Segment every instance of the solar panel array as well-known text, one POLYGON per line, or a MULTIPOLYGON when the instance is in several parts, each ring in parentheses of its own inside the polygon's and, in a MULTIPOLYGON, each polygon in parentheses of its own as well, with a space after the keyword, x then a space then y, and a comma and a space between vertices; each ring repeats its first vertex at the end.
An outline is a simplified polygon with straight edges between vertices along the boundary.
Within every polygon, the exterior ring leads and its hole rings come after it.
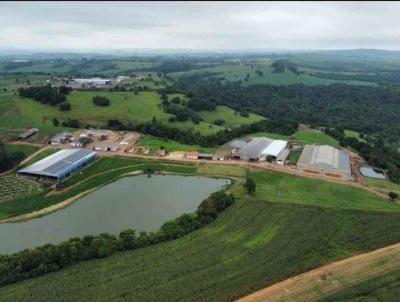
POLYGON ((44 169, 43 171, 54 175, 60 175, 62 174, 69 169, 69 167, 76 163, 85 157, 94 152, 84 149, 80 149, 76 152, 57 162, 44 169))

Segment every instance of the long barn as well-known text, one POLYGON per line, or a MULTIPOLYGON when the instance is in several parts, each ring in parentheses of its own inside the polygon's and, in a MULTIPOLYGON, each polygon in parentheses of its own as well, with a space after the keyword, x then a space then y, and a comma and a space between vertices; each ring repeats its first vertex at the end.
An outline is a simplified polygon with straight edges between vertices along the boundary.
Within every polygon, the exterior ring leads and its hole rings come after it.
POLYGON ((29 166, 17 171, 17 174, 21 175, 37 177, 48 179, 53 179, 59 181, 67 177, 74 171, 84 166, 89 162, 95 159, 97 153, 86 149, 66 149, 57 152, 43 159, 36 162, 29 166))

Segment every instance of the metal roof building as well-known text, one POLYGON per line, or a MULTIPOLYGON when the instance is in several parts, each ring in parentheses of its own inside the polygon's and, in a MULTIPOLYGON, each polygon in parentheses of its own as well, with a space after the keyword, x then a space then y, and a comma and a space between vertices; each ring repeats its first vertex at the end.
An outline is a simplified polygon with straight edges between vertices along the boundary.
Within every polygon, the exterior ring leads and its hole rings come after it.
POLYGON ((274 140, 267 138, 259 137, 261 138, 254 138, 242 149, 238 153, 241 159, 250 160, 263 160, 268 156, 272 156, 276 158, 284 151, 287 145, 287 142, 282 140, 274 140))
POLYGON ((68 176, 74 171, 86 165, 90 161, 96 158, 96 152, 91 151, 86 149, 66 149, 57 152, 43 159, 36 162, 29 166, 17 171, 18 174, 23 175, 32 176, 55 179, 58 181, 63 179, 68 176))
POLYGON ((39 129, 35 128, 30 128, 30 129, 19 135, 19 139, 24 140, 33 135, 39 131, 39 129))
POLYGON ((297 164, 297 169, 300 171, 311 174, 331 177, 333 178, 349 180, 351 179, 351 167, 350 156, 343 151, 330 146, 325 145, 321 146, 313 145, 306 145, 301 155, 297 164))

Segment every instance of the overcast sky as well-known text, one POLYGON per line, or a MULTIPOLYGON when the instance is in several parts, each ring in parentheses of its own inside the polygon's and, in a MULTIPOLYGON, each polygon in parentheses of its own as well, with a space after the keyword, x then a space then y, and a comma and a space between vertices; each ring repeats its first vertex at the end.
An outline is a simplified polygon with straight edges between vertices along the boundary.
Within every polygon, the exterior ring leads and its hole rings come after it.
POLYGON ((0 48, 39 49, 59 50, 64 49, 111 49, 134 48, 179 48, 202 49, 333 49, 366 48, 400 49, 400 3, 390 2, 360 2, 356 3, 324 2, 277 2, 271 3, 253 2, 83 2, 0 2, 0 48))

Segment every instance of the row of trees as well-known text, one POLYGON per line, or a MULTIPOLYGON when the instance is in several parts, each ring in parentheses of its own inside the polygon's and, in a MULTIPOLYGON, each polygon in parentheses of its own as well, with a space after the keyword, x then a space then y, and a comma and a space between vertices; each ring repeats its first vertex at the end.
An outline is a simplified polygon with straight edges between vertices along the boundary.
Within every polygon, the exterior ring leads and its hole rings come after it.
POLYGON ((195 213, 191 214, 185 214, 171 221, 164 223, 158 232, 152 233, 142 232, 138 233, 130 229, 122 231, 118 236, 107 234, 101 234, 97 236, 93 236, 89 235, 82 238, 74 238, 57 245, 49 244, 33 249, 27 249, 11 255, 6 255, 0 256, 0 285, 3 286, 18 281, 52 272, 79 262, 99 258, 107 257, 117 252, 137 249, 154 244, 179 238, 187 234, 196 230, 214 220, 220 212, 234 203, 234 199, 233 195, 228 195, 222 191, 213 194, 201 203, 195 213))
POLYGON ((177 141, 183 144, 193 145, 195 144, 207 147, 219 146, 235 138, 243 136, 251 133, 260 132, 271 132, 286 135, 290 135, 294 134, 298 127, 298 123, 292 120, 288 120, 272 121, 264 120, 250 124, 242 125, 231 130, 228 129, 222 130, 214 134, 207 135, 205 136, 198 132, 183 130, 176 128, 170 127, 158 121, 154 117, 153 121, 140 124, 132 124, 134 123, 124 124, 119 119, 108 120, 108 128, 114 130, 120 131, 121 130, 138 131, 142 133, 177 141))
POLYGON ((44 86, 33 86, 25 88, 19 87, 18 92, 21 97, 31 98, 42 103, 52 105, 52 106, 60 104, 66 101, 66 95, 68 95, 71 89, 65 86, 55 87, 50 86, 52 85, 46 85, 44 86))
POLYGON ((3 143, 0 140, 0 173, 8 170, 11 169, 20 163, 25 157, 25 153, 19 151, 13 152, 7 152, 3 143))

